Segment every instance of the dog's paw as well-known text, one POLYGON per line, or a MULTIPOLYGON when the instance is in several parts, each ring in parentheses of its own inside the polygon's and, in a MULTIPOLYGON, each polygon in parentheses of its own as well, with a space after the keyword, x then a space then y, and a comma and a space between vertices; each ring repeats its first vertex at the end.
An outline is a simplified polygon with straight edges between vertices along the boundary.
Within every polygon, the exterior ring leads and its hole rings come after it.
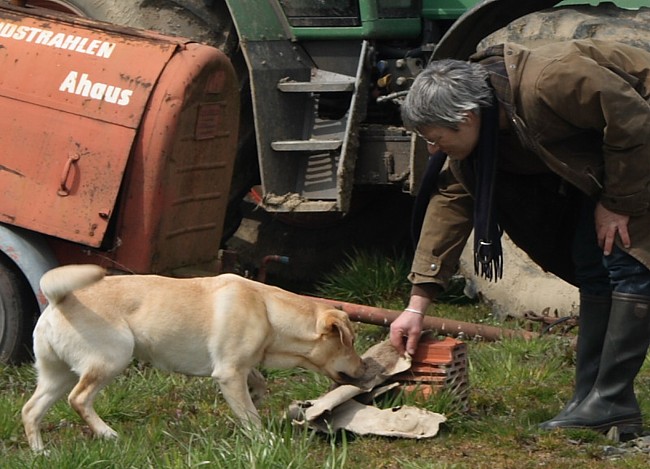
POLYGON ((116 439, 120 438, 119 437, 118 433, 111 428, 107 427, 96 434, 97 437, 108 440, 116 439))

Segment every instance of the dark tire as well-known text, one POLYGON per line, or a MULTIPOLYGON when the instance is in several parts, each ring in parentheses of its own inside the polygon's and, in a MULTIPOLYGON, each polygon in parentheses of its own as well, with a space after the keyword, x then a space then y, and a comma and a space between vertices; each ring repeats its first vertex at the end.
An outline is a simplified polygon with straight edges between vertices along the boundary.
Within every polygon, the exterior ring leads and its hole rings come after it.
POLYGON ((183 37, 215 46, 230 56, 237 47, 237 36, 225 2, 221 1, 211 2, 212 6, 208 8, 203 0, 162 0, 158 1, 146 0, 32 0, 30 4, 89 18, 108 22, 113 24, 157 31, 165 34, 183 37))
POLYGON ((27 360, 31 354, 31 335, 38 310, 35 298, 27 282, 12 262, 0 254, 0 362, 8 364, 18 364, 27 360))
POLYGON ((579 6, 565 6, 533 13, 519 18, 486 38, 478 45, 478 49, 483 49, 489 46, 507 41, 515 42, 530 46, 546 42, 554 42, 575 39, 593 38, 608 41, 614 41, 626 43, 650 51, 650 8, 641 8, 637 10, 631 10, 616 7, 613 3, 604 3, 598 6, 583 5, 579 6))

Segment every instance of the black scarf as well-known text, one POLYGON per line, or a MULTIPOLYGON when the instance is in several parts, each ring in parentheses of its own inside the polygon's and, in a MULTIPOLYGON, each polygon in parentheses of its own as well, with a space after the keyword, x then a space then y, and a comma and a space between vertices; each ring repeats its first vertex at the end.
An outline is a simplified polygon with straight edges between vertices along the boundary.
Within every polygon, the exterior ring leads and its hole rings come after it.
MULTIPOLYGON (((500 239, 503 232, 497 223, 494 211, 494 189, 497 165, 498 106, 495 99, 495 104, 481 109, 481 124, 478 144, 468 159, 476 180, 474 211, 474 261, 475 273, 495 282, 502 277, 503 269, 503 259, 500 239)), ((415 200, 411 227, 414 246, 418 243, 427 207, 430 199, 437 186, 437 179, 446 159, 446 154, 439 151, 434 154, 430 155, 421 186, 415 200)))

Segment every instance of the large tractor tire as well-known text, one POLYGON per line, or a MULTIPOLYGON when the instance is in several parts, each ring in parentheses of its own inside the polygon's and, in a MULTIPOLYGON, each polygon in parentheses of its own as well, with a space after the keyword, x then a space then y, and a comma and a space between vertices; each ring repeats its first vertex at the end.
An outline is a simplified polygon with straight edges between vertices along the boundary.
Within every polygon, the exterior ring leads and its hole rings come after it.
POLYGON ((578 39, 592 38, 607 41, 617 41, 645 49, 650 51, 650 8, 641 8, 637 10, 618 8, 612 3, 603 3, 598 6, 585 5, 560 7, 533 13, 524 16, 512 22, 508 25, 485 38, 478 46, 478 50, 506 41, 519 43, 524 45, 533 46, 544 43, 578 39))
POLYGON ((239 78, 241 102, 240 130, 237 153, 231 184, 228 211, 223 232, 224 241, 235 232, 241 219, 240 211, 241 201, 244 196, 259 180, 259 175, 248 71, 239 46, 239 41, 235 26, 225 2, 218 0, 207 2, 203 0, 129 0, 29 0, 27 4, 119 25, 151 30, 170 35, 183 37, 214 46, 226 54, 230 59, 239 78))
POLYGON ((185 37, 217 47, 230 56, 237 47, 237 36, 225 2, 215 1, 209 8, 203 0, 163 0, 159 1, 143 0, 29 0, 28 4, 120 25, 152 30, 166 34, 185 37))
POLYGON ((38 311, 38 306, 31 290, 27 282, 13 263, 6 257, 0 253, 0 363, 18 364, 29 359, 31 348, 31 334, 38 311))

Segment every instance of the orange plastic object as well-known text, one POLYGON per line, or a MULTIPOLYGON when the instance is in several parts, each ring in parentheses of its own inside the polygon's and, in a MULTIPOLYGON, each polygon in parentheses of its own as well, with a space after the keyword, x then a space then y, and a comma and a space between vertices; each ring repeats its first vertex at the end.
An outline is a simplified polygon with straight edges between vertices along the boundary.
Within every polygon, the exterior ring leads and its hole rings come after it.
POLYGON ((184 266, 216 262, 236 152, 239 106, 238 82, 228 58, 215 48, 178 38, 81 19, 37 9, 6 6, 0 7, 0 222, 17 225, 52 237, 51 243, 61 262, 96 262, 135 272, 167 272, 184 266))
POLYGON ((465 411, 469 408, 468 400, 469 396, 469 383, 467 361, 467 348, 466 344, 456 339, 446 337, 441 339, 433 337, 425 337, 420 340, 416 353, 413 355, 411 369, 394 376, 395 380, 400 382, 405 393, 414 393, 419 397, 427 399, 432 397, 443 390, 451 393, 465 411))

